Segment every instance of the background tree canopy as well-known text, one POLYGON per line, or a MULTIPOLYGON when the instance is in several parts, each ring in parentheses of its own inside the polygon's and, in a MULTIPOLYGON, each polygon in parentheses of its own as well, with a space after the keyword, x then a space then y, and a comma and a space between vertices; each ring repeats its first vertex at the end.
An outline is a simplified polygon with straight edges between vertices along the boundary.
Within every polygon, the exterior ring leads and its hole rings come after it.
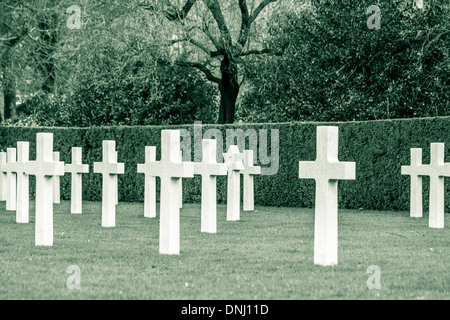
POLYGON ((282 57, 253 57, 246 70, 248 88, 243 97, 238 113, 240 119, 250 122, 275 122, 305 120, 332 121, 345 121, 450 115, 450 20, 449 1, 425 1, 425 10, 414 8, 412 1, 377 1, 381 11, 381 28, 371 30, 365 25, 370 15, 365 12, 374 1, 325 1, 315 1, 296 12, 284 15, 278 19, 279 23, 270 27, 271 42, 289 42, 289 46, 282 57))
POLYGON ((416 9, 411 0, 380 0, 375 3, 369 1, 333 0, 210 0, 106 1, 5 0, 0 3, 0 81, 6 124, 77 126, 106 125, 179 124, 201 120, 206 123, 242 121, 246 122, 325 121, 342 121, 450 115, 449 1, 426 0, 424 9, 416 9), (374 4, 381 8, 381 29, 370 30, 367 26, 367 8, 374 4), (81 9, 81 29, 69 29, 67 22, 72 13, 65 10, 75 4, 81 9), (22 104, 15 108, 16 95, 22 104))

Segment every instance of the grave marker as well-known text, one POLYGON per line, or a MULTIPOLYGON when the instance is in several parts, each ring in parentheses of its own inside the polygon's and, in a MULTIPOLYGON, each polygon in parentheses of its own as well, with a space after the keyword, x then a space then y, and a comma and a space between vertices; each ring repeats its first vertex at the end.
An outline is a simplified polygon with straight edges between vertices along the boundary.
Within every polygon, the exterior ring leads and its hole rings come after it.
POLYGON ((15 167, 16 161, 16 148, 7 148, 7 162, 4 169, 7 175, 7 181, 6 183, 7 187, 6 210, 9 211, 15 211, 17 203, 17 191, 15 167))
POLYGON ((161 160, 153 163, 148 169, 148 174, 152 176, 159 177, 161 181, 160 204, 160 235, 159 252, 162 254, 180 254, 180 218, 179 214, 180 206, 180 198, 179 178, 186 178, 194 176, 194 167, 192 162, 182 162, 180 155, 180 130, 161 130, 161 160))
POLYGON ((223 154, 224 159, 227 166, 228 177, 227 190, 227 221, 235 221, 240 219, 240 170, 244 170, 243 159, 243 154, 239 152, 239 148, 235 145, 231 145, 228 150, 228 152, 223 154))
POLYGON ((422 185, 421 176, 430 176, 430 182, 429 215, 429 228, 444 228, 444 177, 450 177, 450 163, 444 163, 444 155, 445 147, 444 143, 430 143, 430 165, 422 165, 422 150, 418 148, 411 148, 411 166, 401 166, 401 175, 411 175, 410 215, 414 217, 422 217, 422 185))
POLYGON ((36 157, 36 161, 29 161, 26 167, 26 174, 36 176, 36 192, 35 215, 35 226, 36 230, 35 237, 35 246, 53 246, 53 176, 64 176, 64 163, 53 161, 53 133, 37 133, 36 157))
POLYGON ((72 147, 72 164, 65 164, 65 173, 71 173, 71 214, 82 214, 82 173, 89 173, 89 164, 82 164, 82 147, 72 147))
POLYGON ((317 126, 316 151, 316 161, 299 161, 299 178, 304 179, 315 179, 316 183, 315 202, 315 221, 314 244, 314 263, 322 266, 336 265, 338 261, 338 201, 337 194, 338 180, 351 180, 355 179, 355 162, 339 162, 338 157, 338 127, 330 126, 317 126))
POLYGON ((0 152, 0 201, 6 201, 7 197, 7 175, 5 171, 4 172, 7 160, 7 156, 6 152, 0 152))
MULTIPOLYGON (((60 203, 60 178, 59 176, 55 176, 53 179, 53 203, 58 204, 60 203)), ((60 153, 58 152, 53 152, 53 159, 55 162, 59 162, 60 160, 60 153)))
POLYGON ((217 212, 216 176, 221 175, 227 175, 227 165, 223 163, 216 163, 216 140, 210 139, 202 139, 202 163, 194 163, 194 174, 202 176, 201 210, 201 232, 216 233, 217 227, 217 217, 216 210, 217 212))
POLYGON ((115 141, 109 140, 104 140, 102 143, 102 152, 103 162, 94 162, 94 173, 98 173, 102 174, 102 227, 115 227, 115 218, 116 214, 115 210, 118 190, 117 175, 120 174, 124 174, 124 163, 117 163, 117 154, 115 150, 115 141))
POLYGON ((145 146, 145 164, 137 164, 137 172, 145 175, 144 203, 144 217, 152 218, 156 218, 156 178, 152 174, 152 167, 156 161, 156 146, 145 146))
POLYGON ((243 175, 243 211, 254 211, 254 175, 261 174, 261 166, 253 166, 253 150, 244 150, 244 169, 239 172, 243 175))
POLYGON ((16 223, 29 223, 29 177, 26 173, 26 168, 28 164, 29 158, 29 142, 17 142, 17 161, 13 163, 10 163, 10 170, 16 174, 16 191, 16 223))

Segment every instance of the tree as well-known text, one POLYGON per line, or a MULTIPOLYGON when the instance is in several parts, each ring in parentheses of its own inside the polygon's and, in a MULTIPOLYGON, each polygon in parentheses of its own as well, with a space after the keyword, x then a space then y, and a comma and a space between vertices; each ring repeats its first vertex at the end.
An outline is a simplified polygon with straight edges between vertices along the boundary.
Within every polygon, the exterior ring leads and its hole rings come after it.
POLYGON ((372 14, 366 12, 371 3, 349 0, 313 0, 310 5, 297 12, 290 12, 286 18, 280 19, 279 27, 269 30, 270 42, 278 43, 286 41, 290 43, 282 57, 254 57, 246 71, 247 82, 251 88, 243 98, 238 114, 240 119, 253 122, 318 121, 350 121, 450 115, 450 75, 449 52, 450 34, 449 3, 440 1, 426 1, 423 10, 415 8, 412 1, 402 0, 382 0, 378 2, 381 13, 381 27, 372 29, 367 26, 372 14))
MULTIPOLYGON (((249 1, 245 0, 229 0, 225 1, 211 0, 193 0, 177 1, 162 0, 139 5, 148 11, 162 24, 171 26, 169 30, 178 32, 175 37, 168 37, 168 46, 181 43, 183 47, 183 52, 177 56, 171 57, 164 53, 157 59, 160 64, 175 64, 179 66, 196 68, 202 72, 208 80, 217 84, 220 94, 220 103, 218 119, 218 123, 234 123, 236 103, 242 81, 240 77, 240 65, 245 63, 247 56, 264 54, 275 55, 282 54, 283 46, 272 48, 266 46, 264 29, 270 18, 268 7, 278 0, 249 1)), ((285 5, 292 1, 280 1, 285 5)))

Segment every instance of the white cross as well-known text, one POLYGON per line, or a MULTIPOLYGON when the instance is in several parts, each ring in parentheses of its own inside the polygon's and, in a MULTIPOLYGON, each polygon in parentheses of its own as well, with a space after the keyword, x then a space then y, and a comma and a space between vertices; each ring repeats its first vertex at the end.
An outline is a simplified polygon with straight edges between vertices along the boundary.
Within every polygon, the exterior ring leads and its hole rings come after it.
POLYGON ((137 164, 137 172, 145 175, 144 203, 144 217, 152 218, 156 218, 156 178, 151 174, 152 170, 152 167, 156 161, 156 146, 145 146, 145 164, 137 164))
POLYGON ((5 171, 4 172, 7 160, 7 156, 6 152, 0 152, 0 201, 6 201, 7 199, 7 184, 6 186, 7 179, 7 175, 5 171))
MULTIPOLYGON (((55 176, 53 179, 53 203, 58 204, 60 203, 60 178, 59 176, 55 176)), ((55 162, 59 162, 60 160, 60 152, 53 152, 53 159, 55 162)))
POLYGON ((180 254, 180 218, 179 214, 180 204, 180 198, 179 178, 192 178, 194 174, 193 162, 182 162, 180 155, 180 130, 161 130, 161 160, 155 162, 148 166, 147 173, 152 176, 159 177, 161 181, 160 204, 160 235, 159 252, 162 254, 180 254))
POLYGON ((82 164, 82 147, 72 147, 72 164, 65 164, 65 173, 71 173, 71 214, 82 214, 82 173, 89 173, 89 164, 82 164))
POLYGON ((250 211, 254 210, 254 175, 261 174, 261 166, 253 166, 253 150, 244 150, 244 169, 239 172, 243 175, 243 211, 250 211))
POLYGON ((26 169, 29 159, 29 142, 17 142, 17 161, 13 162, 9 164, 10 170, 16 174, 16 178, 17 182, 16 187, 17 192, 16 195, 16 223, 29 223, 29 177, 26 173, 26 169))
POLYGON ((117 176, 119 174, 124 174, 124 163, 117 163, 117 154, 115 150, 115 141, 109 140, 104 140, 102 144, 103 162, 94 162, 94 173, 102 173, 102 227, 115 227, 116 205, 116 199, 118 191, 117 176))
POLYGON ((401 175, 411 175, 410 213, 411 217, 422 217, 422 180, 421 176, 430 176, 430 182, 429 215, 429 228, 444 228, 444 177, 450 177, 450 163, 444 163, 444 143, 431 143, 430 161, 430 165, 422 165, 422 148, 411 148, 411 166, 401 166, 401 175))
POLYGON ((227 175, 227 165, 223 163, 216 163, 216 140, 212 139, 202 139, 202 163, 194 163, 194 174, 202 176, 201 210, 201 232, 216 233, 217 227, 217 216, 216 212, 217 208, 216 181, 216 176, 221 175, 227 175))
POLYGON ((35 225, 36 229, 35 238, 35 244, 38 246, 53 246, 53 202, 52 198, 53 182, 53 176, 64 176, 64 162, 53 162, 53 133, 37 133, 36 157, 36 161, 29 161, 26 168, 26 174, 36 176, 36 190, 35 213, 35 225))
POLYGON ((223 154, 224 159, 227 166, 228 175, 227 192, 227 221, 235 221, 240 219, 240 170, 244 170, 243 159, 243 154, 239 152, 239 148, 235 145, 230 145, 228 151, 228 152, 223 154))
POLYGON ((17 191, 15 167, 16 161, 16 148, 7 148, 7 162, 5 167, 4 165, 4 171, 7 175, 6 183, 7 187, 6 210, 9 211, 15 211, 17 203, 17 191))
POLYGON ((317 126, 316 151, 316 161, 299 161, 299 178, 308 179, 315 179, 316 183, 315 204, 315 221, 314 244, 314 263, 322 266, 332 265, 336 265, 338 261, 338 203, 337 192, 338 180, 346 180, 355 179, 355 162, 339 162, 338 157, 338 127, 330 126, 317 126))

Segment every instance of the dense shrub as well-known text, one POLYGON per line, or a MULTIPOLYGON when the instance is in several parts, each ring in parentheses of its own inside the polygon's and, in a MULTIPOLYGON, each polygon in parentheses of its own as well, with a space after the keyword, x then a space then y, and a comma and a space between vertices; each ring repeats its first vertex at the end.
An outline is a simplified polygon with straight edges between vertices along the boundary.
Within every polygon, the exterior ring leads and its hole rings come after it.
MULTIPOLYGON (((409 210, 410 177, 401 175, 401 166, 410 164, 410 148, 416 147, 423 148, 423 164, 429 163, 430 142, 442 142, 446 144, 445 161, 450 163, 450 117, 337 123, 326 123, 339 126, 339 161, 356 161, 356 181, 339 181, 339 204, 341 208, 388 210, 409 210)), ((30 159, 35 159, 35 141, 37 132, 54 132, 54 151, 61 151, 61 161, 71 162, 71 147, 78 146, 83 147, 83 163, 90 164, 90 173, 83 176, 83 196, 85 200, 101 200, 101 175, 92 173, 93 162, 101 161, 101 151, 102 140, 111 139, 116 141, 119 162, 125 162, 125 174, 119 176, 119 197, 121 201, 143 201, 144 191, 144 175, 136 172, 136 164, 144 162, 145 145, 157 145, 157 160, 160 156, 160 133, 162 129, 188 129, 194 138, 193 125, 184 126, 138 126, 134 127, 122 126, 79 128, 50 128, 0 127, 0 149, 4 151, 8 147, 14 147, 17 141, 30 141, 30 159)), ((314 206, 314 180, 298 179, 298 161, 315 160, 316 126, 324 123, 305 123, 226 125, 213 125, 203 126, 203 134, 207 129, 218 128, 226 138, 226 129, 256 129, 279 130, 279 170, 275 175, 255 176, 255 203, 261 205, 310 207, 314 206)), ((187 202, 200 202, 201 180, 197 175, 194 179, 183 179, 183 199, 187 202)), ((222 176, 218 178, 217 197, 219 203, 226 203, 226 178, 222 176)), ((61 195, 64 200, 70 198, 70 176, 66 175, 61 180, 61 195)), ((445 206, 450 211, 450 184, 446 183, 445 192, 446 197, 445 206)), ((429 191, 429 185, 424 182, 424 191, 425 209, 429 191)), ((258 165, 261 158, 258 151, 258 165)))
POLYGON ((99 64, 88 73, 82 74, 79 78, 73 92, 65 95, 58 95, 38 93, 26 100, 18 109, 19 117, 5 123, 6 125, 39 126, 77 126, 82 127, 91 126, 124 125, 179 124, 189 124, 200 118, 204 123, 214 123, 217 117, 217 101, 213 98, 216 94, 216 88, 209 83, 198 70, 169 66, 161 66, 150 68, 141 63, 137 63, 131 68, 124 68, 119 71, 105 70, 106 66, 99 64))
POLYGON ((246 69, 247 89, 243 95, 237 117, 243 121, 256 122, 277 122, 302 120, 325 121, 343 121, 400 118, 450 115, 450 56, 449 52, 450 34, 450 10, 448 1, 425 1, 425 10, 414 9, 413 1, 399 0, 365 1, 343 0, 312 0, 311 4, 278 19, 279 23, 270 29, 272 46, 280 48, 287 45, 283 57, 255 56, 246 69), (368 29, 367 21, 371 14, 367 14, 367 8, 375 3, 381 8, 381 29, 368 29))

